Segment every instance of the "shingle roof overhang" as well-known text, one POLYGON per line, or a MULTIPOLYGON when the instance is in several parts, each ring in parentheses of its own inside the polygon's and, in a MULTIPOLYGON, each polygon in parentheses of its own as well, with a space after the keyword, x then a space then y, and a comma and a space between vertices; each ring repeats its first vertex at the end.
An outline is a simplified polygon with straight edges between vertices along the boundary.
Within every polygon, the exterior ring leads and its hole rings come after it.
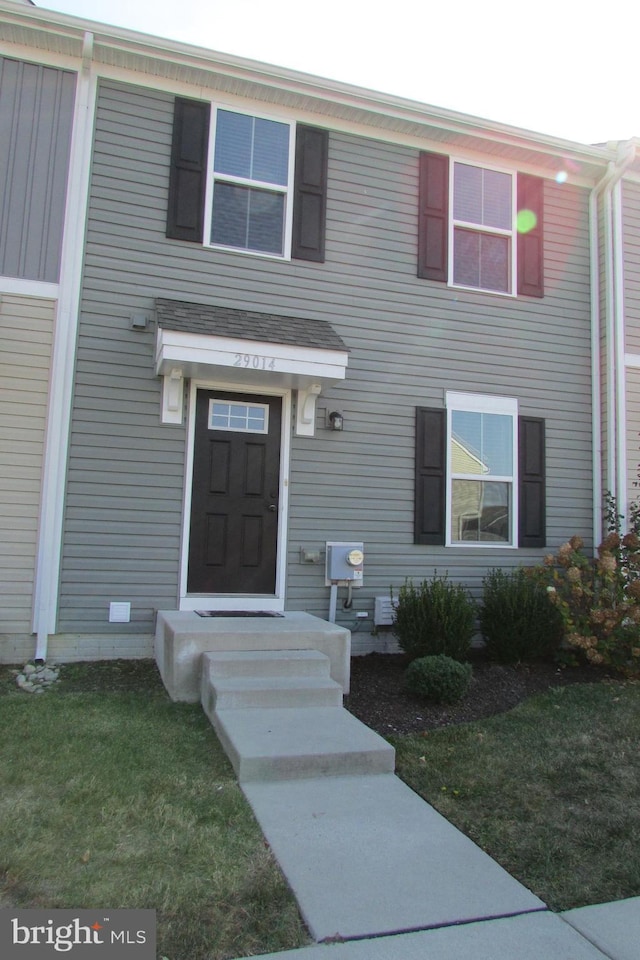
POLYGON ((250 311, 210 304, 203 304, 159 298, 156 302, 157 331, 156 352, 156 374, 208 379, 214 378, 233 383, 306 389, 313 384, 326 385, 344 380, 348 359, 348 349, 341 338, 327 321, 250 311))

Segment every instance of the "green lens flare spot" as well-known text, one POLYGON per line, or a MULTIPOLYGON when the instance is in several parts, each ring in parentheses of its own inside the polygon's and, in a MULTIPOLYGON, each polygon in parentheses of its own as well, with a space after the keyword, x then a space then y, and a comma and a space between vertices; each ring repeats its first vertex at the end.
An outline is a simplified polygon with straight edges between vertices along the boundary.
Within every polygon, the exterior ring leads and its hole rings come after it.
POLYGON ((525 234, 534 229, 537 223, 537 219, 536 214, 531 210, 527 209, 523 209, 518 211, 516 219, 516 228, 518 233, 525 234))

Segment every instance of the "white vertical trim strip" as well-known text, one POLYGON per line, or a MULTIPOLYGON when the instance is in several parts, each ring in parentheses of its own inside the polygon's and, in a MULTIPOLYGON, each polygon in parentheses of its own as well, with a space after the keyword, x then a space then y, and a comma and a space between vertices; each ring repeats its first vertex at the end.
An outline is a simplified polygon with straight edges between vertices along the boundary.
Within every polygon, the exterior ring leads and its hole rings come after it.
POLYGON ((615 291, 615 317, 614 322, 616 381, 616 423, 617 477, 616 494, 619 510, 627 519, 628 511, 628 499, 626 437, 627 422, 626 409, 625 327, 624 282, 622 215, 622 183, 620 178, 613 189, 613 283, 615 291))
POLYGON ((91 153, 97 89, 97 80, 91 65, 93 34, 86 33, 84 38, 83 65, 78 74, 67 190, 58 303, 51 367, 42 485, 41 506, 35 579, 33 629, 37 634, 36 659, 46 659, 48 635, 55 632, 57 616, 66 474, 73 390, 73 382, 79 314, 91 153))

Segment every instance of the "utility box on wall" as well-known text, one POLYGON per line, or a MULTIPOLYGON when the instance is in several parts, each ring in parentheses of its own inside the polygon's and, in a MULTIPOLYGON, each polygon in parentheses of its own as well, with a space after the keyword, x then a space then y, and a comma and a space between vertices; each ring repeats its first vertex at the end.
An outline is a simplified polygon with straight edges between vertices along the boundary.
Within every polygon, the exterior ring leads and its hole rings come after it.
POLYGON ((364 561, 363 542, 326 542, 326 586, 334 584, 357 587, 362 586, 363 580, 363 565, 364 561))

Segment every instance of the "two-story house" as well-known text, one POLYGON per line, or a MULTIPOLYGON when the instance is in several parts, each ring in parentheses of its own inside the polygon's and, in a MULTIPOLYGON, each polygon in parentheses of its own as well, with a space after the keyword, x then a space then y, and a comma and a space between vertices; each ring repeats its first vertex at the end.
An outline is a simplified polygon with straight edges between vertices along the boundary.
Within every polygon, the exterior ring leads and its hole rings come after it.
POLYGON ((1 435, 3 534, 0 555, 2 659, 150 655, 157 610, 305 611, 353 630, 355 649, 374 649, 375 599, 405 581, 445 573, 477 590, 488 569, 535 563, 575 532, 591 546, 598 533, 610 430, 602 443, 601 424, 611 420, 599 346, 609 350, 610 231, 621 179, 637 211, 625 224, 632 253, 627 283, 638 289, 638 168, 619 161, 617 147, 580 145, 286 70, 0 0, 0 310, 5 398, 1 435), (365 560, 353 590, 326 582, 325 553, 333 542, 361 545, 365 560))

